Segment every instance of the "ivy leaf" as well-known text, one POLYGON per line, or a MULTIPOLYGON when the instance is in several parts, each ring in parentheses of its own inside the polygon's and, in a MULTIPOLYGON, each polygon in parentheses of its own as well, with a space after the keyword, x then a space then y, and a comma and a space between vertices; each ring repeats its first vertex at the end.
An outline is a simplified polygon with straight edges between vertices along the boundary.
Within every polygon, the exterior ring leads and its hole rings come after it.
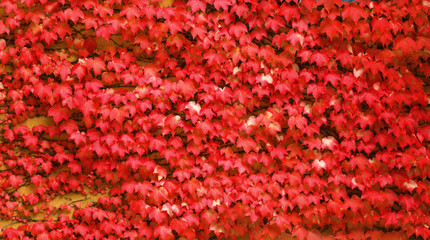
POLYGON ((290 4, 284 4, 280 7, 279 12, 285 19, 288 22, 292 20, 293 19, 300 19, 300 11, 298 7, 296 5, 292 6, 288 5, 290 4))
POLYGON ((214 3, 213 3, 216 10, 220 10, 221 8, 225 11, 228 11, 230 5, 231 6, 232 4, 230 0, 214 0, 214 3))
POLYGON ((69 168, 72 174, 76 173, 80 173, 82 172, 82 168, 80 164, 77 161, 73 160, 71 161, 66 165, 69 167, 69 168))
POLYGON ((143 161, 142 163, 141 159, 133 157, 134 156, 130 156, 127 158, 126 165, 128 167, 129 167, 135 171, 141 166, 143 166, 143 161))
POLYGON ((396 41, 393 48, 395 49, 399 49, 405 54, 409 53, 411 51, 418 50, 417 43, 413 39, 409 37, 405 37, 405 38, 398 40, 396 38, 396 41))
POLYGON ((129 21, 134 19, 135 18, 139 18, 140 16, 140 12, 138 8, 134 6, 127 6, 122 9, 120 13, 120 16, 126 16, 126 19, 129 20, 129 21))
POLYGON ((299 2, 299 6, 301 9, 302 12, 303 10, 302 11, 303 7, 309 10, 310 11, 312 11, 313 7, 316 5, 314 0, 302 0, 299 2))
POLYGON ((202 1, 198 0, 189 0, 191 1, 187 1, 187 6, 190 6, 192 11, 193 12, 197 12, 195 11, 201 10, 203 12, 207 11, 206 10, 206 3, 202 1))
MULTIPOLYGON (((128 185, 129 189, 126 191, 130 193, 133 192, 140 193, 141 195, 146 197, 149 194, 147 193, 151 193, 154 187, 153 186, 153 185, 148 182, 144 181, 146 182, 139 182, 137 183, 133 182, 128 185)), ((122 185, 125 186, 127 185, 122 185)))
POLYGON ((288 121, 288 126, 291 128, 295 127, 294 126, 301 130, 304 130, 307 125, 307 119, 305 117, 301 116, 291 116, 288 121))
POLYGON ((67 22, 67 20, 72 20, 75 25, 77 23, 79 19, 84 19, 84 14, 81 9, 80 9, 76 7, 74 8, 69 8, 65 10, 63 15, 65 20, 64 22, 67 22))
POLYGON ((240 18, 246 15, 246 14, 249 10, 247 6, 245 5, 247 4, 242 3, 235 5, 234 6, 233 4, 232 11, 233 12, 240 18))
POLYGON ((322 53, 321 52, 317 52, 312 54, 310 60, 311 58, 311 63, 313 63, 315 62, 318 67, 321 67, 327 64, 328 64, 328 57, 322 53))
POLYGON ((356 24, 360 18, 362 18, 366 19, 368 15, 368 14, 364 8, 356 4, 348 4, 342 11, 342 19, 351 18, 356 24))
POLYGON ((82 79, 86 76, 87 72, 87 68, 81 64, 80 63, 76 63, 78 64, 75 64, 72 68, 71 72, 77 76, 80 81, 82 81, 82 79))
POLYGON ((51 116, 57 124, 63 120, 68 120, 69 118, 69 110, 66 108, 61 107, 61 104, 58 103, 56 104, 48 110, 48 116, 51 116))
POLYGON ((247 153, 248 153, 252 150, 254 150, 255 151, 257 146, 256 142, 252 139, 248 137, 243 136, 239 136, 239 138, 237 140, 237 145, 238 147, 242 147, 245 151, 247 153))
POLYGON ((102 71, 106 70, 106 65, 104 61, 100 58, 98 57, 96 58, 91 58, 87 60, 87 65, 88 69, 93 70, 94 74, 97 76, 101 74, 102 72, 102 71))
POLYGON ((209 65, 213 65, 214 63, 218 63, 216 64, 221 65, 225 60, 225 58, 222 53, 216 52, 211 49, 212 50, 207 51, 204 56, 204 60, 205 59, 209 60, 207 61, 209 65))
MULTIPOLYGON (((167 215, 158 208, 156 207, 154 207, 149 213, 149 217, 150 219, 154 219, 158 224, 162 223, 167 217, 167 215)), ((155 235, 157 235, 156 229, 154 232, 155 235)), ((166 234, 164 233, 157 233, 159 234, 166 234)), ((161 240, 163 237, 160 235, 161 240)))
POLYGON ((308 238, 308 231, 302 227, 296 226, 293 229, 292 234, 293 236, 299 238, 297 239, 303 240, 308 238))
POLYGON ((47 43, 47 47, 48 46, 52 45, 53 42, 57 40, 57 34, 54 33, 49 31, 43 31, 43 33, 41 35, 41 39, 42 39, 47 43))
POLYGON ((421 142, 425 140, 428 141, 430 141, 430 125, 427 125, 417 128, 417 136, 418 138, 421 142))
POLYGON ((84 132, 81 132, 77 131, 75 132, 70 135, 70 139, 72 139, 75 143, 78 146, 82 144, 85 144, 86 142, 86 137, 84 132))
POLYGON ((240 22, 233 24, 229 27, 229 33, 237 38, 240 38, 243 34, 248 32, 246 25, 240 22))
POLYGON ((10 177, 9 175, 8 181, 10 185, 16 189, 18 189, 19 185, 23 184, 23 180, 20 176, 12 175, 10 177))
POLYGON ((97 38, 101 37, 108 41, 109 41, 110 38, 112 34, 115 34, 115 31, 113 27, 109 26, 99 26, 96 31, 96 36, 97 38))
POLYGON ((153 228, 148 226, 147 226, 146 222, 144 225, 140 227, 138 232, 139 236, 145 236, 147 240, 148 239, 151 239, 151 237, 153 234, 153 228))
POLYGON ((14 12, 19 9, 17 4, 10 1, 2 1, 0 4, 0 6, 4 7, 7 14, 11 14, 9 13, 14 12))
POLYGON ((136 187, 137 185, 135 181, 128 181, 130 182, 126 182, 121 185, 121 191, 124 193, 128 193, 130 194, 134 192, 138 192, 138 188, 137 190, 136 187))
POLYGON ((38 142, 38 138, 30 133, 28 134, 26 134, 22 137, 24 138, 24 142, 25 146, 29 147, 30 146, 36 147, 38 142))
POLYGON ((191 175, 192 174, 188 171, 183 170, 179 169, 176 169, 173 174, 172 176, 177 178, 179 181, 180 182, 184 182, 185 179, 190 179, 191 175))
POLYGON ((174 236, 172 231, 168 226, 164 225, 157 225, 154 230, 154 236, 160 238, 160 240, 165 240, 174 239, 174 236))
POLYGON ((171 229, 175 231, 179 234, 181 235, 187 228, 188 230, 188 225, 185 219, 181 218, 179 219, 173 219, 170 224, 171 229))
POLYGON ((250 98, 252 98, 252 93, 249 89, 242 86, 242 87, 238 89, 236 88, 234 92, 234 98, 236 98, 240 103, 245 104, 249 101, 250 98))
POLYGON ((89 229, 88 225, 87 225, 84 223, 80 224, 79 224, 75 227, 74 231, 82 236, 86 236, 89 231, 89 229))
POLYGON ((326 83, 329 82, 335 87, 337 87, 339 82, 341 81, 340 75, 335 72, 328 72, 324 75, 324 79, 326 83))
POLYGON ((343 28, 342 24, 338 21, 336 20, 332 20, 328 18, 326 18, 322 20, 320 26, 319 25, 321 34, 322 33, 325 33, 332 41, 334 37, 341 37, 343 34, 343 28))
POLYGON ((95 80, 97 81, 89 81, 85 83, 85 87, 86 89, 95 93, 99 92, 99 89, 105 86, 101 83, 102 82, 95 80))
POLYGON ((266 21, 264 26, 268 29, 272 29, 275 32, 277 32, 279 28, 280 27, 284 27, 285 25, 284 19, 278 16, 274 16, 276 17, 269 17, 266 21))
POLYGON ((363 156, 352 156, 350 162, 352 167, 356 167, 356 165, 359 169, 364 170, 368 168, 369 163, 368 159, 363 156))
POLYGON ((296 47, 298 42, 299 44, 300 42, 300 46, 303 46, 304 42, 304 36, 300 33, 293 31, 295 30, 290 30, 286 36, 286 38, 292 45, 292 46, 296 47))
POLYGON ((97 50, 97 43, 95 39, 90 37, 88 38, 86 38, 83 46, 84 46, 87 51, 91 54, 96 48, 97 50))

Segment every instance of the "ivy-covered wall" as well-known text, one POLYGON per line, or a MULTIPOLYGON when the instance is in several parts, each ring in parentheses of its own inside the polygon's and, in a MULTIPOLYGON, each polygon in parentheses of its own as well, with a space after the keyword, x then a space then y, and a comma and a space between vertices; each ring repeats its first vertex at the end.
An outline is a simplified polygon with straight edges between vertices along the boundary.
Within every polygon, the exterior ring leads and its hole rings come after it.
POLYGON ((0 223, 2 237, 8 239, 216 239, 286 239, 294 237, 300 239, 429 239, 430 206, 429 157, 430 124, 429 93, 429 1, 359 1, 352 3, 337 1, 266 1, 196 0, 188 1, 94 0, 67 1, 2 0, 0 4, 0 111, 0 223))

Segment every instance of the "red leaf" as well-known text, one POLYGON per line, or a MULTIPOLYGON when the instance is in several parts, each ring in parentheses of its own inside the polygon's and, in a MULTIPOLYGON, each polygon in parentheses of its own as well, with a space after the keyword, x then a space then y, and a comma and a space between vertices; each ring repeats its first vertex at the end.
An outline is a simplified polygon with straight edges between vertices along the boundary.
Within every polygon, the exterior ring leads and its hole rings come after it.
POLYGON ((100 58, 99 57, 95 58, 91 58, 87 60, 87 65, 88 69, 93 70, 93 71, 96 76, 101 74, 103 70, 106 70, 106 65, 104 61, 100 58))
POLYGON ((99 89, 103 87, 103 85, 100 81, 96 80, 94 81, 89 81, 85 83, 85 87, 86 89, 95 93, 99 92, 99 89))
POLYGON ((182 219, 173 219, 170 224, 171 229, 176 231, 178 234, 182 234, 188 227, 188 225, 185 219, 181 218, 182 219))
POLYGON ((286 21, 290 21, 293 19, 300 19, 300 11, 298 7, 294 5, 295 6, 289 6, 291 5, 287 4, 284 3, 279 10, 279 14, 280 14, 284 17, 286 21))
POLYGON ((201 10, 203 12, 207 11, 206 10, 206 2, 198 0, 189 0, 191 1, 187 1, 187 6, 190 6, 192 11, 193 12, 197 12, 195 11, 201 10))
POLYGON ((352 156, 350 162, 352 167, 354 167, 358 166, 359 169, 363 170, 367 169, 369 164, 369 160, 366 157, 362 156, 352 156))
POLYGON ((75 132, 70 135, 70 139, 74 140, 75 143, 78 147, 81 144, 85 144, 86 142, 86 137, 84 132, 81 132, 77 131, 75 132))
POLYGON ((307 125, 308 122, 306 118, 302 116, 291 116, 288 121, 288 126, 291 128, 295 127, 294 126, 301 130, 304 130, 307 125))
POLYGON ((18 6, 16 2, 6 1, 2 1, 1 3, 0 1, 0 5, 4 7, 6 11, 7 14, 11 14, 9 13, 14 12, 18 9, 18 6))
POLYGON ((286 38, 292 45, 292 46, 296 47, 298 42, 301 46, 303 46, 304 40, 304 36, 300 33, 293 31, 295 30, 290 30, 287 35, 286 38))
POLYGON ((140 158, 136 158, 132 156, 127 157, 126 166, 129 167, 135 171, 141 166, 143 166, 143 163, 141 159, 140 158))
POLYGON ((347 89, 351 89, 357 82, 357 79, 351 75, 346 74, 342 76, 341 83, 347 87, 347 89))
MULTIPOLYGON (((129 190, 125 189, 128 193, 134 192, 142 194, 141 195, 146 197, 154 188, 152 184, 148 182, 141 182, 137 183, 133 182, 129 184, 128 183, 129 190)), ((128 186, 124 184, 122 188, 128 186)))
POLYGON ((241 18, 241 17, 245 16, 248 11, 249 11, 248 8, 244 3, 239 3, 241 4, 234 5, 232 8, 232 12, 234 12, 237 16, 241 18))
POLYGON ((151 195, 152 199, 154 199, 157 205, 160 206, 162 202, 166 201, 168 198, 168 191, 163 187, 159 187, 161 188, 154 188, 152 193, 151 195))
POLYGON ((33 146, 33 147, 37 146, 38 140, 39 139, 35 136, 34 136, 30 133, 31 134, 27 134, 23 136, 24 140, 25 146, 33 146))
POLYGON ((417 204, 414 198, 408 195, 400 195, 399 200, 400 198, 400 203, 405 207, 406 211, 415 210, 417 206, 417 204))
POLYGON ((68 120, 69 118, 69 110, 60 106, 62 105, 58 103, 56 104, 48 110, 48 116, 51 116, 57 124, 63 120, 68 120))
POLYGON ((418 47, 416 41, 409 37, 407 37, 400 40, 397 40, 397 38, 393 48, 395 49, 399 49, 405 54, 409 53, 411 51, 418 50, 418 47))
POLYGON ((84 43, 84 46, 88 52, 89 53, 91 54, 97 47, 97 43, 96 40, 90 37, 88 39, 87 37, 84 43))
POLYGON ((430 125, 424 125, 424 126, 417 128, 417 135, 418 139, 422 142, 423 140, 430 141, 430 125))
POLYGON ((52 167, 53 167, 51 162, 47 161, 49 162, 43 162, 41 165, 41 166, 43 170, 44 171, 48 174, 51 173, 52 169, 52 167))
POLYGON ((161 151, 162 148, 166 146, 167 142, 164 137, 158 136, 156 138, 152 139, 149 143, 149 147, 152 151, 157 150, 157 151, 161 151))
POLYGON ((23 183, 23 179, 20 176, 12 175, 10 177, 9 175, 8 181, 12 187, 15 187, 13 188, 18 189, 19 185, 20 185, 23 183))
MULTIPOLYGON (((160 208, 154 207, 149 213, 149 217, 150 219, 154 219, 158 224, 162 223, 167 217, 167 215, 163 212, 158 209, 160 208)), ((155 235, 157 235, 156 230, 154 232, 155 235)), ((162 238, 161 235, 160 238, 162 238)))
POLYGON ((358 210, 362 209, 363 205, 363 201, 358 197, 355 195, 354 194, 351 198, 346 201, 345 202, 345 206, 349 207, 350 208, 352 212, 356 213, 358 210))
POLYGON ((80 9, 76 7, 74 8, 68 8, 65 10, 63 15, 66 20, 65 22, 67 22, 67 20, 71 20, 76 24, 79 19, 84 19, 84 14, 81 9, 80 9))
POLYGON ((293 228, 292 234, 293 236, 299 238, 297 239, 303 240, 308 238, 308 231, 302 227, 297 226, 293 228))
POLYGON ((72 160, 73 161, 70 161, 67 165, 69 168, 72 174, 75 173, 81 173, 82 171, 81 165, 76 161, 72 160))
POLYGON ((311 55, 311 63, 315 62, 319 68, 320 67, 321 67, 327 64, 328 64, 328 57, 322 53, 320 52, 316 52, 311 55))
POLYGON ((135 181, 129 181, 131 182, 126 182, 121 185, 121 191, 124 193, 128 193, 130 194, 138 191, 137 189, 136 191, 136 186, 137 186, 135 181))
POLYGON ((345 6, 345 7, 342 11, 342 15, 343 19, 350 18, 356 23, 357 23, 360 18, 362 18, 366 19, 368 15, 368 14, 365 9, 357 4, 349 4, 345 6))
POLYGON ((246 153, 248 153, 252 150, 256 151, 257 144, 256 143, 252 138, 241 136, 240 135, 237 141, 237 146, 239 147, 243 147, 246 153))
POLYGON ((329 82, 335 87, 339 86, 338 85, 338 83, 341 79, 338 73, 334 72, 327 72, 324 76, 325 83, 329 82))
POLYGON ((122 9, 120 13, 120 16, 126 16, 127 20, 131 20, 135 18, 139 18, 141 14, 139 9, 137 7, 133 6, 127 6, 122 9))
POLYGON ((79 63, 78 63, 74 65, 72 69, 72 74, 75 74, 78 78, 81 82, 82 80, 86 75, 87 73, 87 68, 81 64, 79 63))
POLYGON ((230 5, 231 6, 232 4, 230 0, 214 0, 214 6, 216 10, 220 10, 222 8, 223 10, 228 11, 230 5))
POLYGON ((424 239, 429 239, 430 235, 430 229, 429 231, 428 227, 417 227, 419 226, 415 227, 415 233, 417 236, 421 236, 424 239))
POLYGON ((299 6, 302 10, 302 7, 304 7, 308 9, 309 11, 313 11, 312 10, 315 5, 316 8, 316 1, 314 0, 302 0, 299 2, 299 6))
POLYGON ((109 41, 110 38, 112 34, 116 34, 114 33, 116 32, 112 26, 99 26, 97 30, 96 31, 96 37, 102 37, 106 40, 109 41))
POLYGON ((265 21, 265 25, 264 25, 267 29, 271 29, 275 32, 277 32, 279 28, 280 27, 284 27, 285 25, 284 19, 278 16, 274 16, 276 17, 270 17, 265 21))
POLYGON ((139 233, 138 231, 139 236, 145 236, 146 238, 147 239, 151 239, 152 233, 153 235, 153 229, 150 227, 146 225, 146 222, 145 225, 139 228, 139 233))
MULTIPOLYGON (((92 28, 94 29, 98 29, 99 22, 97 21, 95 17, 91 16, 87 16, 83 19, 83 23, 85 24, 85 29, 87 29, 87 30, 92 28)), ((71 35, 70 33, 69 35, 71 35)))
POLYGON ((216 64, 220 65, 225 61, 225 57, 222 53, 213 51, 212 49, 208 51, 204 54, 204 59, 205 59, 209 60, 207 61, 209 65, 213 65, 214 63, 218 63, 216 64))
POLYGON ((248 32, 246 25, 240 22, 231 25, 229 29, 229 33, 237 38, 241 38, 239 37, 243 35, 243 34, 248 32))
POLYGON ((341 36, 343 33, 343 27, 341 23, 339 21, 335 20, 331 20, 328 18, 326 18, 322 20, 320 26, 320 31, 321 33, 325 33, 332 41, 334 37, 341 37, 341 36))
POLYGON ((183 94, 186 100, 188 100, 193 96, 194 96, 197 91, 196 87, 193 81, 189 79, 184 80, 186 81, 182 81, 182 80, 178 82, 178 87, 180 87, 181 91, 183 94))
POLYGON ((89 230, 89 227, 84 223, 77 225, 74 230, 82 236, 86 236, 89 230))
POLYGON ((154 230, 154 236, 156 237, 160 237, 161 240, 174 239, 174 236, 171 229, 168 226, 164 225, 157 225, 154 230))
POLYGON ((402 216, 400 214, 392 212, 389 212, 382 216, 383 217, 381 218, 385 220, 385 227, 388 228, 389 226, 392 227, 396 228, 398 225, 398 220, 402 218, 402 216))
POLYGON ((109 119, 114 120, 121 124, 124 122, 124 118, 129 117, 129 115, 125 108, 121 107, 120 109, 116 108, 111 109, 110 112, 109 119))
POLYGON ((243 86, 239 89, 236 88, 234 92, 234 97, 241 103, 245 105, 252 97, 252 93, 249 88, 243 86))
POLYGON ((176 169, 173 174, 172 176, 177 178, 179 182, 184 182, 185 179, 190 179, 191 175, 192 174, 188 171, 183 170, 179 169, 176 169))
POLYGON ((54 33, 49 31, 43 31, 43 32, 40 37, 42 39, 47 43, 47 46, 50 46, 53 42, 57 40, 57 34, 54 33))

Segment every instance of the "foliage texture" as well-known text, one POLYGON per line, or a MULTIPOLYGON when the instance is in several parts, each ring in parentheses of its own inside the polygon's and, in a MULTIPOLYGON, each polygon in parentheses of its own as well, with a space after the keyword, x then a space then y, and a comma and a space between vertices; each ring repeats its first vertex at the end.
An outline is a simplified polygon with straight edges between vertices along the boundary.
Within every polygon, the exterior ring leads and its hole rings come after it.
POLYGON ((125 0, 2 0, 0 24, 0 102, 2 111, 0 157, 0 218, 23 223, 17 228, 2 226, 2 236, 7 239, 190 239, 231 238, 271 239, 287 232, 300 239, 383 239, 430 238, 430 151, 429 59, 430 51, 429 1, 406 0, 344 3, 340 1, 210 0, 173 1, 125 0), (71 192, 86 194, 104 194, 96 202, 86 205, 74 203, 53 207, 48 204, 51 200, 71 192), (54 124, 29 127, 20 124, 27 119, 40 116, 49 117, 54 124), (33 186, 30 195, 18 192, 22 186, 33 186), (39 218, 33 217, 41 212, 47 213, 39 218))

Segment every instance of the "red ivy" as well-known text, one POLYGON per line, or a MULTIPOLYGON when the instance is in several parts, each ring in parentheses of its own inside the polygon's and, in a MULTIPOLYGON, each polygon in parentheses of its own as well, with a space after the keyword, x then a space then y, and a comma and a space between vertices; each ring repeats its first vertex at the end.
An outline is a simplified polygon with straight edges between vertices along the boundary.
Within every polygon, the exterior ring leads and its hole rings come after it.
POLYGON ((352 4, 338 1, 255 1, 213 0, 169 1, 111 0, 105 1, 2 0, 0 4, 0 50, 1 68, 0 102, 2 114, 0 155, 0 219, 21 223, 17 229, 3 226, 2 237, 8 239, 102 239, 173 239, 183 237, 187 239, 237 238, 245 235, 253 239, 274 238, 285 232, 301 239, 386 239, 430 238, 430 149, 429 66, 430 33, 428 1, 358 1, 352 4), (46 204, 56 197, 71 192, 104 195, 88 206, 73 203, 55 208, 46 204), (37 115, 52 118, 52 125, 28 128, 20 123, 37 115), (33 188, 32 194, 20 194, 17 189, 25 185, 33 188), (38 212, 46 212, 45 216, 35 219, 38 212))

